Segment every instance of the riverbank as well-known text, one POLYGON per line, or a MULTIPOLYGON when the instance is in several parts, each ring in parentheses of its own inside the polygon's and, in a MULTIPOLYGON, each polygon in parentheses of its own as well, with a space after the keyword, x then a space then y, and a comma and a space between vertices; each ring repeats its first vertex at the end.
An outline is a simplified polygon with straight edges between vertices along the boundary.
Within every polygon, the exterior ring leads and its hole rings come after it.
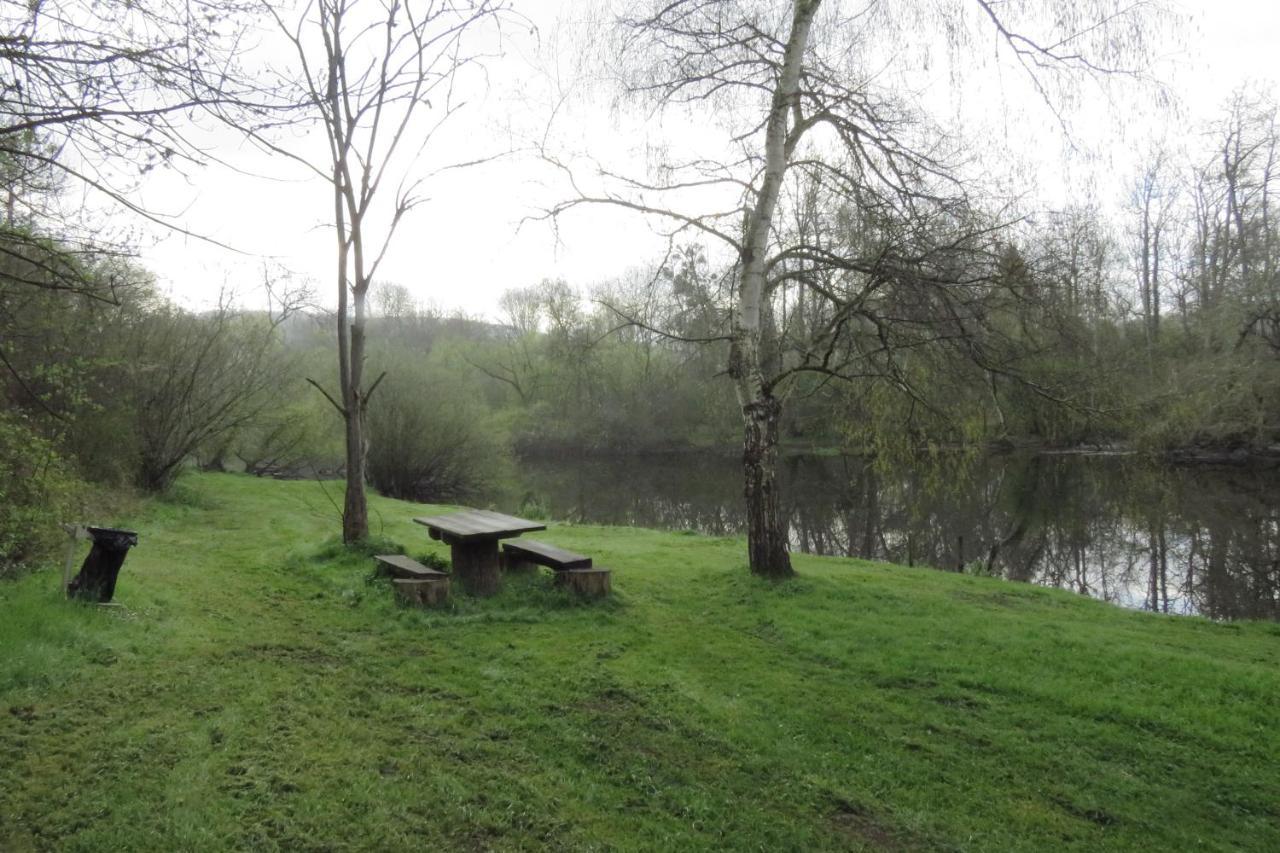
MULTIPOLYGON (((746 575, 741 540, 622 528, 557 525, 539 538, 590 553, 614 570, 614 600, 589 606, 562 596, 542 576, 514 580, 498 598, 432 614, 399 609, 384 586, 367 582, 368 560, 329 543, 338 486, 201 474, 183 480, 174 499, 146 504, 124 519, 142 534, 120 577, 121 613, 88 611, 57 600, 57 572, 42 572, 0 589, 0 849, 868 849, 1276 849, 1280 844, 1280 743, 1274 698, 1280 694, 1280 627, 1126 612, 1073 594, 995 580, 843 559, 796 556, 800 579, 777 587, 746 575)), ((425 508, 373 497, 374 526, 415 553, 443 553, 409 519, 425 508)))

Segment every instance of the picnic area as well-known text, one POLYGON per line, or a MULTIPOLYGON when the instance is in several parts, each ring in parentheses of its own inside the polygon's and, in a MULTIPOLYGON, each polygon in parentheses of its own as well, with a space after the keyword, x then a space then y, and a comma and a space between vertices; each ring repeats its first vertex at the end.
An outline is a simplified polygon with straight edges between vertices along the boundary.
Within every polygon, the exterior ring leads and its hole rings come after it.
POLYGON ((537 540, 614 570, 611 595, 597 600, 557 586, 552 569, 506 571, 494 596, 453 595, 443 607, 405 606, 374 571, 373 555, 400 551, 420 565, 448 560, 451 547, 412 521, 458 511, 373 497, 375 539, 364 552, 333 541, 332 509, 321 484, 192 474, 167 499, 142 502, 111 522, 141 533, 118 578, 115 609, 101 611, 61 600, 57 572, 35 573, 0 591, 0 850, 657 849, 892 850, 1201 849, 1270 850, 1280 845, 1275 698, 1280 692, 1277 626, 1134 613, 1058 590, 856 560, 796 555, 803 578, 778 586, 743 572, 742 539, 538 521, 537 540))
POLYGON ((398 596, 406 602, 429 606, 444 604, 449 600, 452 579, 456 578, 462 591, 470 595, 484 597, 495 595, 500 590, 503 571, 530 571, 542 565, 554 571, 556 584, 586 596, 601 597, 608 595, 610 586, 610 570, 593 566, 593 558, 535 540, 507 541, 499 553, 499 543, 527 532, 545 530, 545 524, 492 511, 465 508, 442 515, 413 518, 414 522, 427 528, 431 539, 440 541, 450 547, 452 574, 425 565, 400 554, 374 555, 381 571, 391 576, 398 596))

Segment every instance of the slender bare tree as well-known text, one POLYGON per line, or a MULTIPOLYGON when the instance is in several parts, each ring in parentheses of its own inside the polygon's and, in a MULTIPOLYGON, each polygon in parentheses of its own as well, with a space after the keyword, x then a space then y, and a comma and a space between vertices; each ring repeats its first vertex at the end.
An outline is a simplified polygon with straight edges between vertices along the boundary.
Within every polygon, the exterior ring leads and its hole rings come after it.
POLYGON ((1162 150, 1157 150, 1152 156, 1136 182, 1130 197, 1130 206, 1137 219, 1135 235, 1139 291, 1144 326, 1149 348, 1159 338, 1160 330, 1164 278, 1169 277, 1167 260, 1173 249, 1172 220, 1176 198, 1176 188, 1170 176, 1169 156, 1162 150))
POLYGON ((291 65, 271 75, 260 100, 277 99, 279 116, 291 127, 318 125, 327 144, 327 156, 317 156, 280 139, 279 119, 267 113, 258 125, 235 124, 271 151, 292 158, 329 185, 335 243, 335 277, 337 293, 338 389, 334 395, 312 380, 344 418, 346 443, 346 495, 343 510, 343 541, 352 542, 368 537, 368 516, 365 489, 367 448, 366 419, 369 401, 382 377, 365 381, 367 301, 372 283, 406 215, 423 201, 420 189, 432 176, 486 159, 424 167, 423 153, 435 135, 466 104, 464 73, 485 58, 480 28, 503 19, 509 10, 506 0, 434 0, 430 2, 310 0, 291 12, 270 5, 265 8, 293 50, 291 65))

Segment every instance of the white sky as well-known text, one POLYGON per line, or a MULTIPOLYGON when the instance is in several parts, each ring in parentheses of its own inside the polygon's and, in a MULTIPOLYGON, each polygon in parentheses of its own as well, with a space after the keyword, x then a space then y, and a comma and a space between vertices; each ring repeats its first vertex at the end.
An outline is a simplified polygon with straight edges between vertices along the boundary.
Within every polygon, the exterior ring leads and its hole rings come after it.
MULTIPOLYGON (((454 174, 431 185, 430 201, 404 222, 379 278, 405 286, 420 300, 475 315, 492 316, 501 291, 556 276, 582 288, 656 259, 665 244, 652 223, 625 211, 596 207, 565 216, 556 235, 546 224, 520 220, 564 198, 564 184, 532 157, 516 157, 454 174)), ((211 302, 225 283, 252 303, 266 262, 313 280, 321 302, 333 303, 333 240, 325 226, 333 204, 325 184, 305 177, 281 159, 268 159, 226 131, 207 138, 219 155, 252 175, 210 166, 190 176, 159 174, 144 187, 144 204, 173 215, 187 229, 235 247, 235 253, 180 235, 158 235, 142 249, 142 261, 175 298, 194 307, 211 302)), ((1094 105, 1080 114, 1074 126, 1085 146, 1119 138, 1120 157, 1102 157, 1102 165, 1079 165, 1058 158, 1065 146, 1048 111, 1032 111, 1030 121, 1017 109, 975 119, 1004 127, 1009 146, 1034 150, 1025 154, 1051 176, 1115 174, 1150 137, 1168 133, 1176 142, 1200 121, 1215 116, 1232 90, 1249 81, 1274 88, 1280 72, 1280 3, 1275 0, 1188 0, 1180 5, 1193 17, 1182 51, 1161 58, 1156 73, 1184 101, 1183 115, 1163 128, 1121 105, 1123 117, 1094 105), (1010 121, 1026 124, 1009 131, 1010 121)), ((491 62, 488 94, 454 124, 452 134, 424 153, 427 168, 520 143, 546 124, 551 89, 573 75, 565 70, 546 72, 556 54, 554 20, 578 12, 575 0, 539 0, 519 5, 540 27, 542 42, 509 32, 504 58, 491 62)), ((609 161, 643 167, 643 147, 655 132, 633 117, 620 129, 607 107, 580 108, 558 118, 560 137, 609 161)), ((1064 190, 1047 185, 1042 191, 1059 198, 1064 190)), ((568 68, 572 60, 559 51, 559 68, 568 68)), ((968 108, 962 101, 954 108, 963 116, 968 108)))

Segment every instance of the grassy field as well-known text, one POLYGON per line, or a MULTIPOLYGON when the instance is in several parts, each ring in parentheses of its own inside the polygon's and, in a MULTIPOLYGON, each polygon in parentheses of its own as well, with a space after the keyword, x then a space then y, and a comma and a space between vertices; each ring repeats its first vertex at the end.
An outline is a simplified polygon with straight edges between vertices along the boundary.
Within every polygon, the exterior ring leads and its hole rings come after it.
MULTIPOLYGON (((554 590, 545 576, 509 578, 502 596, 433 614, 398 608, 384 582, 369 582, 370 561, 332 544, 335 511, 319 485, 204 474, 183 479, 174 498, 142 505, 122 519, 142 536, 120 576, 121 613, 60 602, 56 570, 0 586, 0 850, 310 850, 473 849, 1280 850, 1280 627, 1130 613, 1066 593, 986 579, 830 558, 795 558, 801 579, 777 587, 748 577, 740 540, 617 528, 554 525, 542 539, 593 554, 614 570, 614 598, 585 605, 554 590)), ((375 498, 375 527, 416 554, 444 551, 408 520, 424 507, 375 498)))

